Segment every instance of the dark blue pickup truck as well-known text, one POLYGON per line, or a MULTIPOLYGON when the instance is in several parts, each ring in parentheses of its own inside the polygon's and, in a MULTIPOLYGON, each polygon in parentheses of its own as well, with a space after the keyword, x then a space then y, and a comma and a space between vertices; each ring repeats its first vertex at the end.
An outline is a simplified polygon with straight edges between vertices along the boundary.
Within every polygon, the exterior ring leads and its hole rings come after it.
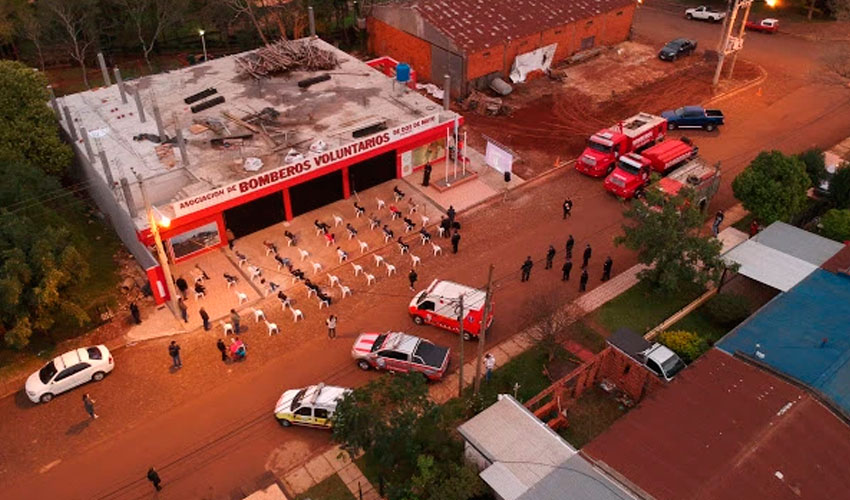
POLYGON ((699 106, 686 106, 673 110, 663 111, 660 115, 668 121, 668 129, 672 130, 678 128, 701 128, 707 131, 713 131, 716 127, 724 124, 724 116, 721 110, 713 109, 705 109, 699 106))

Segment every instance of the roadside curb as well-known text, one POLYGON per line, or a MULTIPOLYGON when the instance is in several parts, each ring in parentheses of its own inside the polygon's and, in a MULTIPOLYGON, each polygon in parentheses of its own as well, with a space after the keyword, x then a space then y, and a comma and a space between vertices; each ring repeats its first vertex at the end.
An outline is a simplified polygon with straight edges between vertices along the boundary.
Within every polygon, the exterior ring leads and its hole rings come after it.
POLYGON ((753 65, 758 68, 761 73, 760 76, 747 83, 745 83, 739 87, 712 97, 703 103, 703 107, 713 103, 736 95, 764 82, 768 76, 768 73, 762 66, 747 60, 748 63, 753 65))

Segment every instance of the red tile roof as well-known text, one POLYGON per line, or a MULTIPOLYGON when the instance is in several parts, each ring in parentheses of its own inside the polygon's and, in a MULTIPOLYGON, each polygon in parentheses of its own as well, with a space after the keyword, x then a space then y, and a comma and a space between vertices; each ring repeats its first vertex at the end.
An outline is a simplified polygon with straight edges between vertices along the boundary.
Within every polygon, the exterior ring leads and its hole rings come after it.
POLYGON ((847 498, 846 466, 850 461, 850 428, 804 391, 717 349, 711 349, 666 388, 655 392, 581 451, 604 463, 659 500, 708 499, 725 500, 767 498, 774 500, 809 498, 830 499, 847 498))
POLYGON ((504 43, 507 39, 517 39, 623 7, 634 4, 635 0, 412 0, 405 5, 417 10, 427 21, 461 48, 467 51, 481 49, 504 43))

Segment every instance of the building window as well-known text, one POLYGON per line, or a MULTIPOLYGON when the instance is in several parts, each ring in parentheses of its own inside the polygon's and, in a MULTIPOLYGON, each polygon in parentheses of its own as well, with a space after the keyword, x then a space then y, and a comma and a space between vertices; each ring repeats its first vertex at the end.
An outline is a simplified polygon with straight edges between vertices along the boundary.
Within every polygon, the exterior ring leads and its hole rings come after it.
POLYGON ((483 53, 483 57, 489 57, 491 54, 491 52, 489 51, 483 53))
POLYGON ((580 50, 588 50, 594 47, 595 39, 594 35, 589 37, 581 39, 581 46, 580 50))
POLYGON ((593 20, 590 20, 586 22, 586 25, 589 26, 593 24, 593 20))
POLYGON ((618 11, 616 14, 616 16, 622 16, 623 12, 624 11, 618 11))
POLYGON ((623 375, 627 375, 629 373, 631 365, 627 364, 626 365, 623 371, 623 375))
POLYGON ((201 250, 220 244, 221 241, 218 229, 218 224, 214 221, 209 223, 179 234, 170 238, 170 242, 175 258, 181 258, 201 250))
POLYGON ((555 30, 554 33, 556 35, 562 34, 562 30, 555 30))

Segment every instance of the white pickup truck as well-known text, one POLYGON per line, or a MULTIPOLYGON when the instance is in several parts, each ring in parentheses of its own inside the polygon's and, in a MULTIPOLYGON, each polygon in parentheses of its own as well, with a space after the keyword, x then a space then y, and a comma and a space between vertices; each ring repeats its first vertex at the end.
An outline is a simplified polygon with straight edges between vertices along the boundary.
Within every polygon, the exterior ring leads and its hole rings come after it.
POLYGON ((689 20, 697 19, 698 20, 703 20, 711 22, 718 22, 725 18, 726 13, 704 6, 699 6, 699 7, 687 9, 685 12, 685 17, 689 20))

